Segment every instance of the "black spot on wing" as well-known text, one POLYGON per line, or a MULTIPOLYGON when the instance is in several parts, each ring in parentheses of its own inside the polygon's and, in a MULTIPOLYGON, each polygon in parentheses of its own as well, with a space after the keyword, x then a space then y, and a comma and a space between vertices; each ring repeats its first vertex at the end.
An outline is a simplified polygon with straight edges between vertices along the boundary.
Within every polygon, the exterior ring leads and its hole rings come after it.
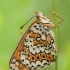
POLYGON ((27 66, 29 66, 28 62, 26 65, 27 66))
POLYGON ((24 62, 24 60, 21 61, 24 62))
POLYGON ((38 28, 35 29, 38 30, 38 28))
POLYGON ((47 63, 44 63, 44 65, 47 65, 47 63))
POLYGON ((42 29, 39 30, 42 31, 42 29))
POLYGON ((32 42, 31 39, 30 42, 32 42))
POLYGON ((41 22, 37 23, 37 24, 41 24, 39 23, 41 22))
POLYGON ((30 67, 35 67, 33 65, 30 67))
POLYGON ((53 44, 54 43, 54 39, 52 37, 51 39, 51 43, 53 44))
POLYGON ((37 65, 37 67, 40 67, 42 65, 37 65))
POLYGON ((41 33, 44 34, 44 32, 41 33))
POLYGON ((39 27, 41 27, 40 25, 39 27))
POLYGON ((9 68, 12 69, 12 67, 9 68))
POLYGON ((38 26, 34 25, 34 29, 35 28, 38 26))

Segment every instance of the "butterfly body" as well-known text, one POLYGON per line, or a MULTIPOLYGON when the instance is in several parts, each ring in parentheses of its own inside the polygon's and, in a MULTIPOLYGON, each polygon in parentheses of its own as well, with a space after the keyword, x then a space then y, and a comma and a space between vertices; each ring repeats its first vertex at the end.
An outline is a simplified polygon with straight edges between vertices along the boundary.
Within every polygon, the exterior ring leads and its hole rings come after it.
POLYGON ((51 65, 54 61, 55 63, 55 57, 56 55, 55 50, 56 52, 56 46, 55 42, 54 35, 53 31, 51 31, 51 27, 49 25, 53 26, 52 21, 49 21, 51 20, 45 17, 41 14, 41 15, 37 13, 37 20, 34 21, 23 36, 16 49, 10 61, 10 70, 27 70, 31 69, 29 70, 34 70, 46 67, 46 66, 51 65), (47 24, 47 26, 46 26, 43 24, 47 24), (42 17, 39 17, 40 16, 42 17))

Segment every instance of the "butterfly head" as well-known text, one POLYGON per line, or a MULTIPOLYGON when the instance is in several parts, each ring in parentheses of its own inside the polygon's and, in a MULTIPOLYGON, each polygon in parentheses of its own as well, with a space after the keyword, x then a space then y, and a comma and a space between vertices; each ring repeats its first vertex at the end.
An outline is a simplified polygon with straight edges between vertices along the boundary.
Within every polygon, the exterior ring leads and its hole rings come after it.
POLYGON ((43 18, 45 16, 40 12, 36 11, 35 14, 36 12, 36 17, 39 18, 43 18))

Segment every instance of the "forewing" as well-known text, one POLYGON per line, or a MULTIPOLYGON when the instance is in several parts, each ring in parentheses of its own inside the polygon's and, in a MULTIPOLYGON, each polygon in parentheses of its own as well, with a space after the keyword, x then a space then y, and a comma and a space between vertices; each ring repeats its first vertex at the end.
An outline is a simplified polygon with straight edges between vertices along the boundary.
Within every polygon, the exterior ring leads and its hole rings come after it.
POLYGON ((51 65, 55 60, 55 46, 54 37, 52 36, 52 32, 50 30, 48 31, 43 27, 43 23, 39 22, 35 24, 34 24, 30 29, 28 34, 24 42, 24 48, 21 53, 21 57, 20 58, 23 64, 25 64, 28 68, 32 69, 36 69, 46 67, 44 66, 51 65), (26 48, 26 52, 25 50, 26 48))
POLYGON ((49 31, 44 28, 43 23, 42 23, 38 20, 37 20, 34 22, 33 23, 29 28, 22 38, 19 44, 18 45, 18 46, 15 51, 10 61, 10 70, 22 70, 27 69, 25 70, 33 69, 42 68, 48 65, 51 65, 55 60, 55 42, 54 37, 52 31, 49 30, 49 31))
MULTIPOLYGON (((19 59, 23 56, 21 56, 22 51, 25 47, 24 46, 24 42, 28 34, 30 29, 35 23, 39 22, 39 20, 35 20, 37 21, 34 21, 26 32, 23 36, 17 47, 12 56, 9 63, 10 67, 10 70, 29 70, 28 66, 27 68, 26 65, 22 64, 22 61, 19 59)), ((24 51, 26 52, 26 48, 24 51)))

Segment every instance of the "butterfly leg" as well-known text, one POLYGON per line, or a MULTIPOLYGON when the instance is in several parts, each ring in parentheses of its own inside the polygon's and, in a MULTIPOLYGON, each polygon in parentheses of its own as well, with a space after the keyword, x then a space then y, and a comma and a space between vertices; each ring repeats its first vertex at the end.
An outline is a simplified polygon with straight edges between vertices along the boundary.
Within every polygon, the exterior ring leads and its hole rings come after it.
POLYGON ((43 24, 44 26, 48 26, 52 28, 56 28, 61 26, 60 25, 63 21, 63 20, 56 12, 52 12, 51 16, 47 17, 47 19, 48 17, 51 21, 52 19, 55 15, 58 19, 58 21, 57 25, 47 24, 43 24))
POLYGON ((58 19, 58 24, 53 27, 53 28, 60 27, 60 25, 63 21, 63 20, 56 12, 52 12, 51 17, 52 19, 55 15, 58 19))

